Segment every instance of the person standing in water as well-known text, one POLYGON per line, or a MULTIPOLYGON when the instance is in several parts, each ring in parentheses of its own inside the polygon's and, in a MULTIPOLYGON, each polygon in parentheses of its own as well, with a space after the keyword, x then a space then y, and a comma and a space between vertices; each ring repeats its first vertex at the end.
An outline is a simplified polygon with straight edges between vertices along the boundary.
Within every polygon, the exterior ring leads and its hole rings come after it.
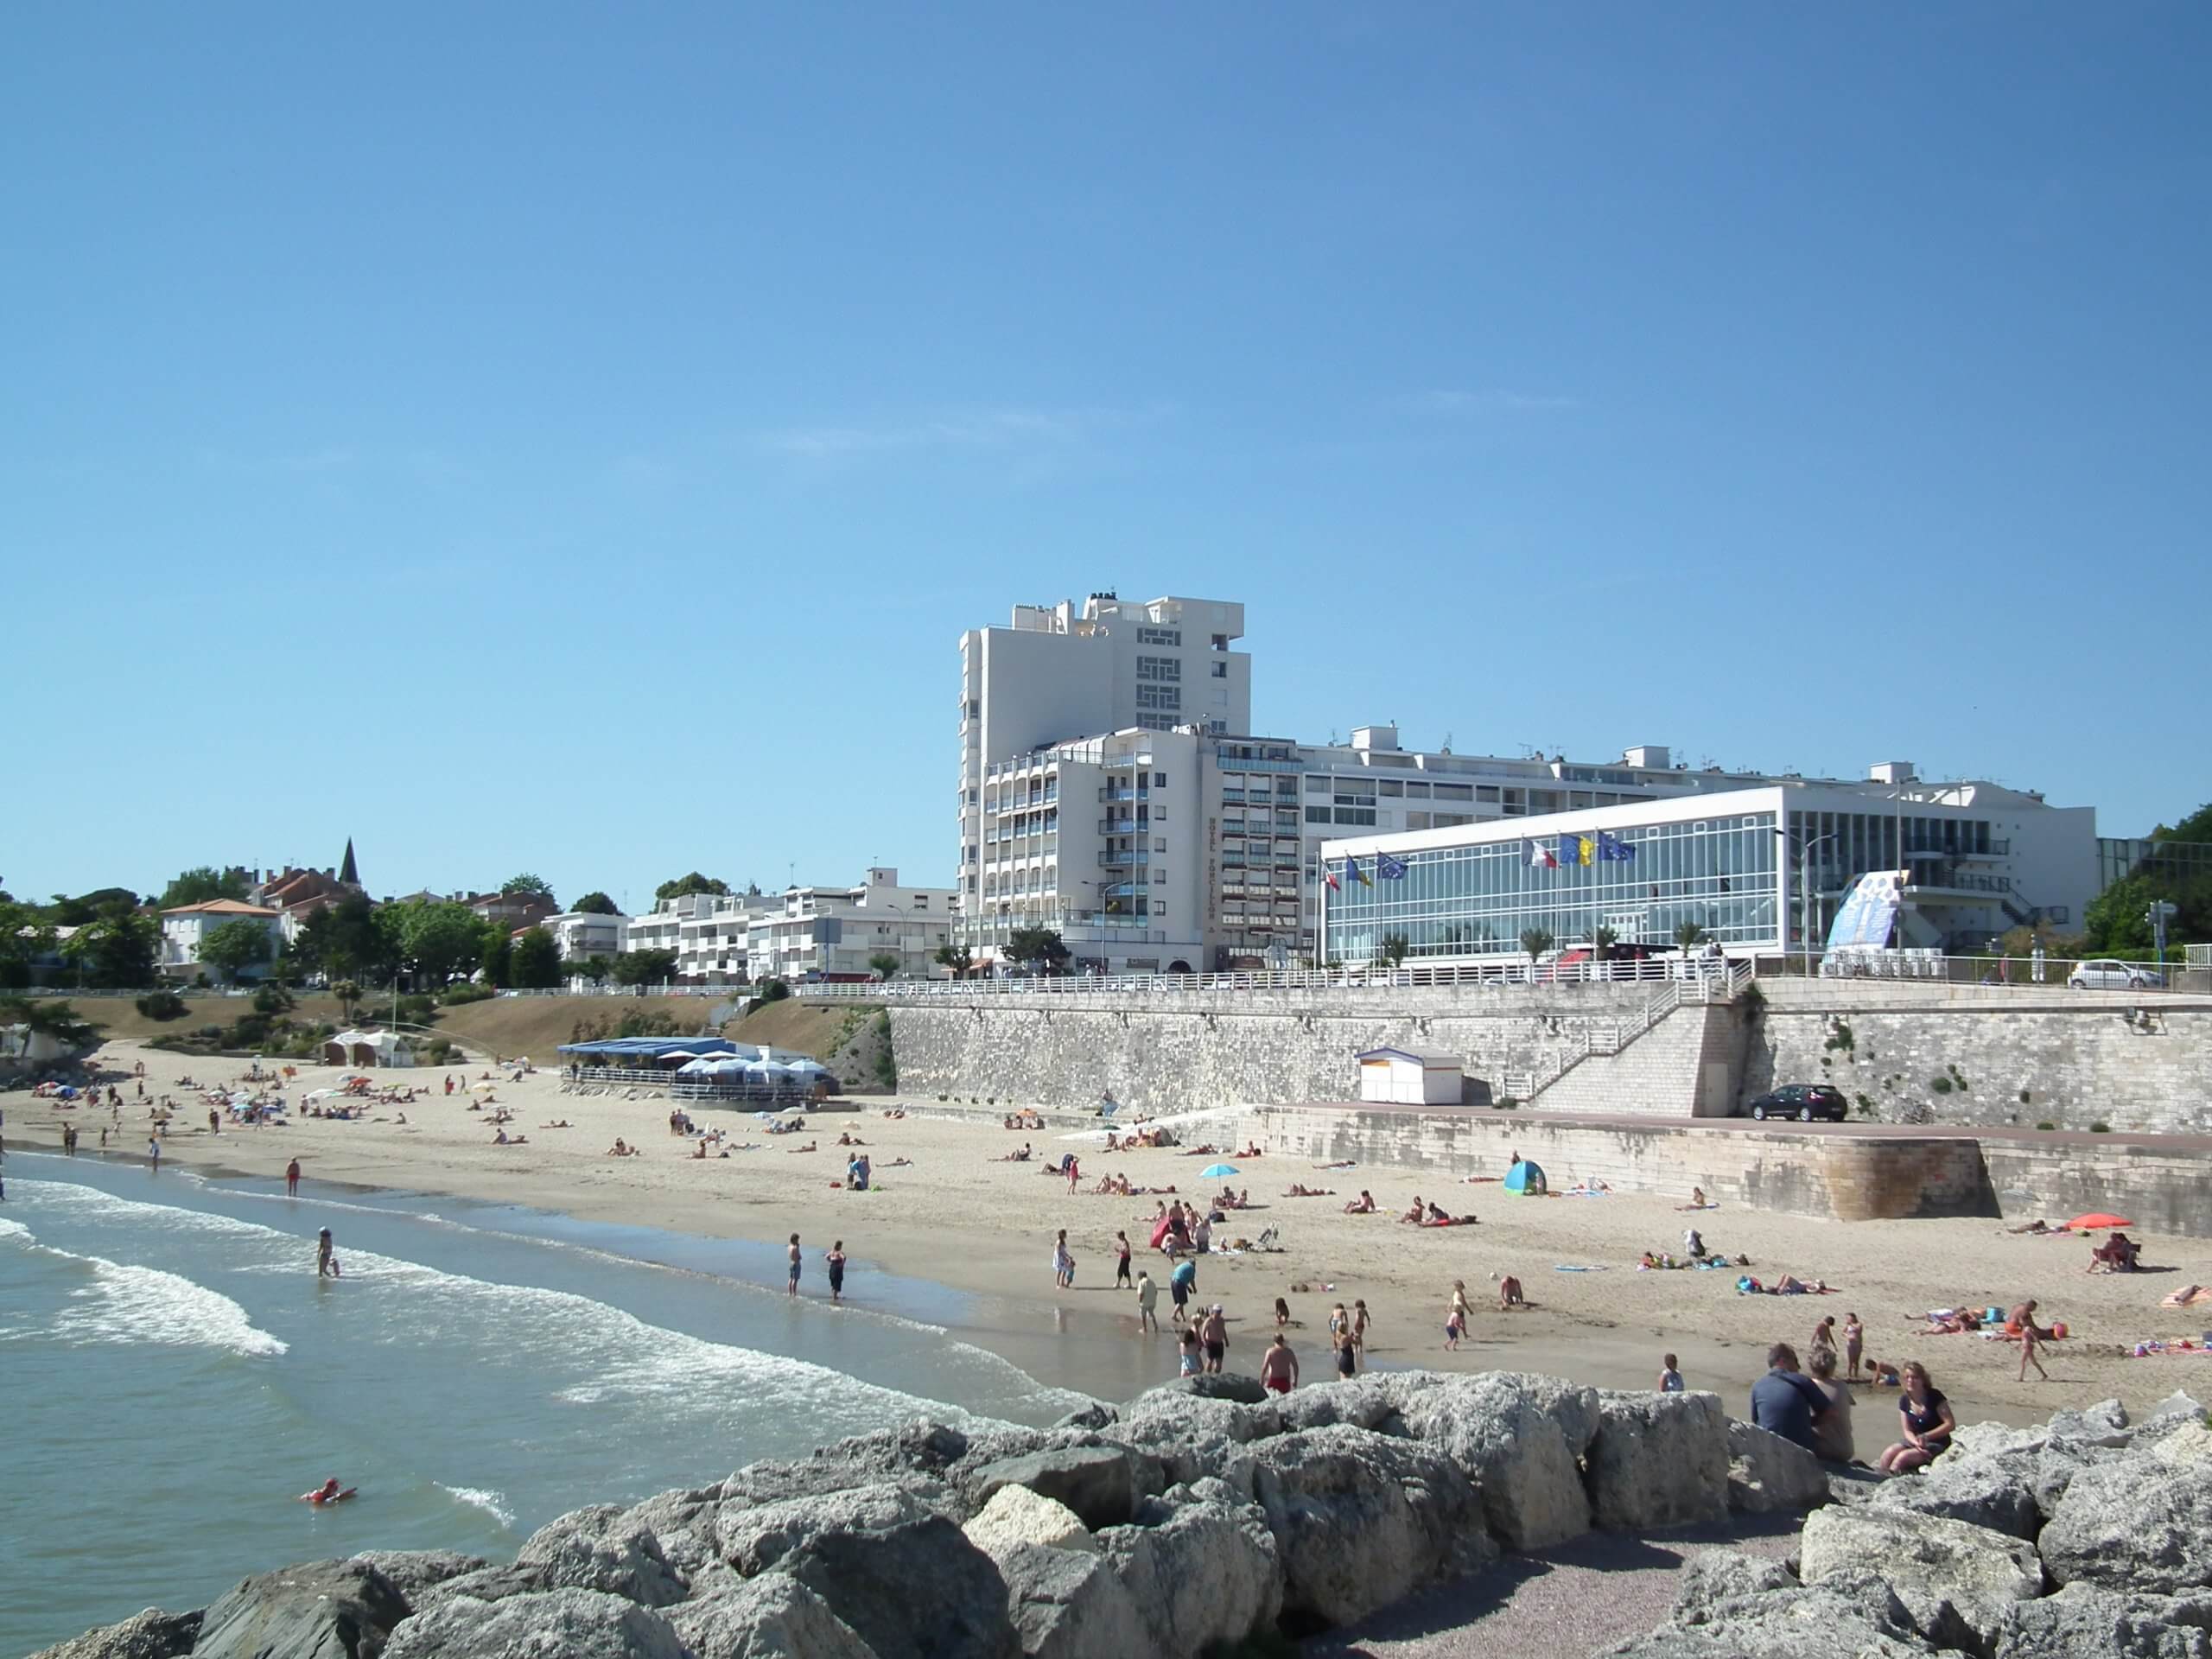
POLYGON ((288 1164, 285 1173, 287 1192, 288 1197, 296 1197, 302 1170, 298 1160, 296 1156, 288 1164))
POLYGON ((339 1276, 338 1264, 334 1251, 334 1242, 331 1231, 327 1227, 320 1230, 318 1236, 316 1269, 318 1278, 339 1276))
POLYGON ((787 1250, 788 1268, 787 1295, 794 1298, 798 1295, 802 1266, 799 1234, 795 1232, 790 1235, 787 1250))
POLYGON ((835 1241, 825 1258, 833 1304, 840 1304, 847 1261, 841 1239, 835 1241))

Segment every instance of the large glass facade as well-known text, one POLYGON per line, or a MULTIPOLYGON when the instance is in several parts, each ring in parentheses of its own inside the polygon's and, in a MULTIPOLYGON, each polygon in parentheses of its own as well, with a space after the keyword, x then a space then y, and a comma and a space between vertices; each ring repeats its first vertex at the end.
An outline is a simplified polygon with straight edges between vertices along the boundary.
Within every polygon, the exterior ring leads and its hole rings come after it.
POLYGON ((1557 868, 1530 861, 1533 849, 1561 854, 1558 835, 1408 852, 1395 856, 1405 874, 1382 878, 1373 855, 1358 856, 1355 876, 1341 857, 1326 861, 1338 885, 1326 898, 1325 956, 1346 963, 1373 960, 1385 935, 1402 935, 1408 961, 1516 955, 1523 931, 1540 927, 1562 949, 1590 942, 1597 927, 1610 927, 1618 943, 1672 947, 1677 928, 1692 921, 1726 950, 1775 949, 1780 941, 1780 843, 1773 813, 1768 812, 1611 830, 1608 834, 1628 857, 1561 858, 1557 868))

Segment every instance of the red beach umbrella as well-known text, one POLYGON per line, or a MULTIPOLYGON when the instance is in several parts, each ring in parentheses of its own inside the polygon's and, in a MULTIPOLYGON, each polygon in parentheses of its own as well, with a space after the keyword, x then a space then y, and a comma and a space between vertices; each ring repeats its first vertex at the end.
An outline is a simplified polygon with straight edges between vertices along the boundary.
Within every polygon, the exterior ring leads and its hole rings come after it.
POLYGON ((2069 1230, 2084 1231, 2127 1228, 2137 1224, 2130 1219, 2103 1212, 2094 1212, 2076 1217, 2066 1224, 2069 1230))

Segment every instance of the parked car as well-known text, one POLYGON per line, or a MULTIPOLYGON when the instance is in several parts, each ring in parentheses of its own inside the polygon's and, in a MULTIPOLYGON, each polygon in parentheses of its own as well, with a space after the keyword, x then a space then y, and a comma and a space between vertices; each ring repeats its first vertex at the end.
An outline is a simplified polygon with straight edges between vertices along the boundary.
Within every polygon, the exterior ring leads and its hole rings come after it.
POLYGON ((2164 987, 2164 976, 2154 969, 2113 959, 2093 959, 2079 963, 2068 976, 2067 984, 2073 988, 2132 989, 2164 987))
POLYGON ((1762 1122, 1771 1118, 1789 1118, 1803 1122, 1819 1120, 1841 1122, 1846 1118, 1847 1107, 1845 1096, 1838 1089, 1825 1085, 1795 1084, 1780 1087, 1751 1101, 1746 1109, 1747 1116, 1762 1122))

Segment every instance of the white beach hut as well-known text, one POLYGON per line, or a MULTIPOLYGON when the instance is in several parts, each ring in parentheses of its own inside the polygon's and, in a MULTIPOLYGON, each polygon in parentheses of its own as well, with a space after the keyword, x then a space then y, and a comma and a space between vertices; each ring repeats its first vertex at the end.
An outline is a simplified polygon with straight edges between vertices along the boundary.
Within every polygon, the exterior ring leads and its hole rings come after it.
POLYGON ((1366 1103, 1418 1104, 1459 1104, 1464 1096, 1462 1063, 1459 1057, 1441 1051, 1389 1046, 1359 1053, 1360 1100, 1366 1103))

